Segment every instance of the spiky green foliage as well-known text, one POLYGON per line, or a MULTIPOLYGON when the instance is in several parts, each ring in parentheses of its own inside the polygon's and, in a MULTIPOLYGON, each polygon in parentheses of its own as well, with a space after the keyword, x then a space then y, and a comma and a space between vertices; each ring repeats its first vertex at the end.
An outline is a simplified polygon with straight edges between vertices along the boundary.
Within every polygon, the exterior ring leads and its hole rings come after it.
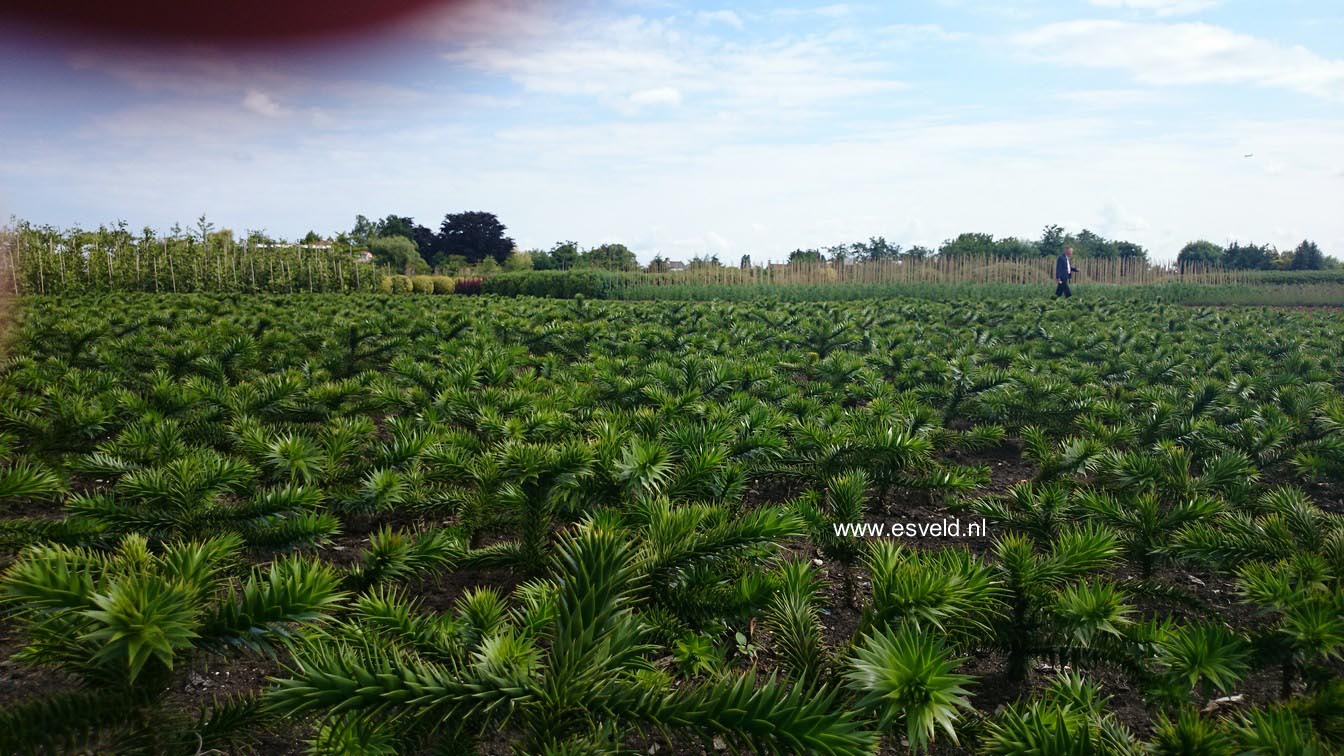
POLYGON ((1080 497, 1080 506, 1119 535, 1126 558, 1138 565, 1144 578, 1150 578, 1156 568, 1170 558, 1175 536, 1181 528, 1212 518, 1222 510, 1222 503, 1217 499, 1206 496, 1197 496, 1166 505, 1159 496, 1150 492, 1133 496, 1121 497, 1095 492, 1087 492, 1080 497))
POLYGON ((878 632, 863 638, 857 647, 845 676, 849 686, 861 694, 860 705, 876 713, 881 728, 886 729, 903 722, 907 740, 915 751, 924 749, 939 728, 954 742, 958 741, 954 726, 965 710, 971 708, 967 686, 974 678, 952 672, 965 659, 954 659, 941 644, 911 624, 897 631, 878 632))
POLYGON ((1324 741, 1332 747, 1337 748, 1344 746, 1344 679, 1333 677, 1326 681, 1306 696, 1292 700, 1284 706, 1310 724, 1314 732, 1324 741))
POLYGON ((989 720, 981 745, 981 753, 999 756, 1029 754, 1079 756, 1086 754, 1114 754, 1118 756, 1136 756, 1144 752, 1143 747, 1128 729, 1105 710, 1106 698, 1102 697, 1095 685, 1076 675, 1064 675, 1054 680, 1041 699, 1027 704, 1013 704, 989 720))
MULTIPOLYGON (((231 658, 261 650, 287 662, 294 646, 322 701, 304 710, 329 750, 469 753, 501 738, 527 753, 614 752, 674 729, 671 751, 694 737, 760 752, 871 750, 877 716, 853 690, 831 690, 864 638, 917 630, 990 670, 1003 658, 1011 678, 1061 668, 1105 672, 1108 692, 1150 696, 1171 719, 1219 694, 1246 694, 1240 681, 1282 671, 1284 706, 1334 749, 1329 681, 1337 676, 1344 519, 1335 511, 1344 467, 1344 415, 1337 370, 1344 353, 1337 323, 1316 312, 1202 308, 1120 298, 1091 289, 1059 310, 999 298, 830 302, 621 302, 382 297, 41 296, 24 301, 0 380, 0 559, 15 568, 5 621, 24 649, 6 663, 76 670, 77 692, 117 690, 87 712, 48 708, 71 723, 68 743, 57 727, 48 750, 181 752, 246 750, 251 705, 222 703, 218 714, 176 708, 204 650, 231 658), (554 559, 579 529, 619 535, 624 558, 615 617, 596 620, 591 641, 563 629, 575 585, 554 559), (833 524, 939 519, 962 505, 989 521, 993 542, 914 537, 882 546, 836 533, 833 524), (180 542, 234 542, 225 559, 193 558, 180 542), (323 592, 353 591, 349 606, 322 603, 323 592), (144 549, 117 550, 128 535, 144 538, 144 549)), ((1098 688, 1074 678, 1016 689, 1027 729, 1100 751, 1116 729, 1097 709, 1098 688)), ((105 271, 105 252, 126 241, 112 232, 80 241, 92 254, 74 279, 105 271)), ((985 743, 991 710, 958 723, 963 740, 985 743)), ((1238 719, 1265 702, 1249 694, 1234 713, 1204 719, 1238 719)))
MULTIPOLYGON (((1070 437, 1054 443, 1044 429, 1033 425, 1022 429, 1021 433, 1024 445, 1024 453, 1040 467, 1035 478, 1040 482, 1048 483, 1064 476, 1089 473, 1097 469, 1102 463, 1102 455, 1107 449, 1099 439, 1082 437, 1070 437)), ((1046 488, 1051 491, 1056 489, 1046 488)))
POLYGON ((76 752, 97 744, 105 732, 125 723, 126 719, 135 709, 134 702, 123 697, 110 697, 100 690, 78 690, 70 692, 29 699, 9 706, 0 713, 0 749, 7 753, 42 752, 76 752))
POLYGON ((60 493, 64 487, 60 478, 52 471, 36 464, 23 462, 0 471, 0 501, 11 499, 49 499, 60 493))
POLYGON ((1058 536, 1062 528, 1077 521, 1082 513, 1080 504, 1073 500, 1067 487, 1059 484, 1040 485, 1031 483, 1020 483, 1001 496, 976 500, 971 506, 972 511, 988 519, 1001 528, 1023 533, 1038 541, 1048 542, 1058 536))
POLYGON ((1272 565, 1258 562, 1243 565, 1238 571, 1238 587, 1245 601, 1255 606, 1269 621, 1259 634, 1260 645, 1283 665, 1282 690, 1285 697, 1291 692, 1291 686, 1299 673, 1310 666, 1339 659, 1344 651, 1344 591, 1324 558, 1308 553, 1299 553, 1294 557, 1272 565))
MULTIPOLYGON (((80 699, 64 695, 25 702, 21 707, 44 727, 22 726, 10 737, 26 739, 22 750, 55 741, 86 741, 108 731, 119 737, 148 738, 160 747, 181 733, 123 729, 165 716, 159 708, 167 684, 181 659, 198 650, 229 642, 268 650, 292 637, 296 628, 319 623, 341 598, 334 572, 325 566, 295 558, 274 564, 267 572, 255 571, 239 595, 227 588, 228 572, 243 545, 236 536, 172 544, 155 553, 143 537, 127 535, 111 554, 59 546, 31 547, 0 577, 0 594, 17 621, 24 644, 16 658, 27 663, 57 668, 77 678, 106 701, 74 716, 62 716, 80 699)), ((238 724, 238 704, 227 704, 202 719, 197 734, 225 740, 238 724)))
POLYGON ((360 563, 352 568, 345 581, 352 587, 365 588, 380 583, 401 581, 420 574, 448 569, 466 554, 466 545, 458 535, 446 530, 436 530, 420 533, 398 532, 386 527, 370 536, 370 544, 364 552, 360 563))
POLYGON ((398 753, 395 737, 383 726, 362 718, 352 716, 333 718, 323 723, 309 743, 309 753, 315 756, 394 756, 398 753))
POLYGON ((1221 627, 1210 625, 1183 625, 1169 630, 1159 641, 1159 649, 1156 662, 1168 680, 1178 683, 1188 691, 1196 689, 1205 684, 1220 692, 1227 692, 1247 671, 1249 650, 1243 640, 1235 634, 1221 627))
POLYGON ((320 622, 345 596, 339 589, 339 577, 330 566, 299 557, 289 557, 274 563, 265 571, 255 570, 239 591, 230 590, 227 597, 207 619, 202 630, 203 640, 209 643, 240 646, 259 651, 272 651, 279 645, 288 645, 295 637, 293 627, 320 622))
POLYGON ((1288 558, 1303 550, 1320 553, 1339 567, 1344 557, 1339 545, 1344 543, 1344 523, 1339 516, 1323 512, 1301 489, 1280 487, 1269 490, 1235 510, 1225 512, 1218 517, 1189 523, 1176 533, 1172 547, 1173 552, 1191 559, 1230 570, 1251 561, 1273 562, 1288 558))
POLYGON ((799 560, 788 560, 781 566, 779 590, 771 600, 764 617, 767 626, 773 631, 775 650, 786 672, 803 682, 816 681, 824 674, 827 656, 823 641, 819 600, 820 580, 812 564, 799 560))
POLYGON ((858 539, 837 532, 837 525, 861 522, 864 518, 870 482, 866 473, 858 469, 836 476, 828 481, 824 495, 810 494, 795 502, 795 509, 808 525, 810 537, 825 556, 838 561, 842 567, 847 595, 853 600, 855 593, 853 565, 861 554, 862 544, 858 539))
POLYGON ((908 625, 925 632, 937 632, 961 640, 977 637, 989 631, 991 623, 1002 610, 1003 593, 991 568, 965 550, 952 548, 928 552, 920 552, 906 548, 894 541, 874 541, 868 549, 865 560, 872 583, 872 601, 864 623, 866 627, 908 625))
POLYGON ((1238 753, 1236 743, 1217 720, 1201 716, 1196 709, 1182 708, 1175 719, 1163 714, 1159 716, 1150 745, 1151 752, 1157 756, 1233 756, 1238 753))
POLYGON ((1056 593, 1054 612, 1059 624, 1058 631, 1066 635, 1070 642, 1081 647, 1088 647, 1100 636, 1121 637, 1134 607, 1125 603, 1125 595, 1115 586, 1108 583, 1081 582, 1065 586, 1056 593))
POLYGON ((707 504, 673 506, 667 499, 656 499, 635 507, 628 519, 638 550, 638 559, 646 594, 688 626, 697 628, 715 619, 733 620, 759 610, 769 597, 766 576, 761 572, 784 540, 802 535, 803 527, 798 518, 784 509, 764 507, 735 516, 727 508, 707 504))
POLYGON ((1120 550, 1116 538, 1105 529, 1090 526, 1067 529, 1045 549, 1039 550, 1026 536, 1010 535, 996 541, 993 548, 997 561, 998 579, 1006 595, 1007 609, 1004 620, 995 624, 996 638, 1008 655, 1008 674, 1018 680, 1025 677, 1030 659, 1041 653, 1060 655, 1073 648, 1087 646, 1096 634, 1115 635, 1127 610, 1114 589, 1107 587, 1085 587, 1078 582, 1083 576, 1110 563, 1120 550))
POLYGON ((1318 737, 1308 722, 1288 709, 1276 707, 1271 709, 1253 711, 1240 717, 1231 729, 1239 754, 1249 754, 1253 756, 1324 756, 1334 751, 1318 737))
MULTIPOLYGON (((271 697, 272 707, 292 714, 315 711, 442 720, 487 722, 509 714, 519 723, 532 750, 572 737, 597 737, 612 718, 655 729, 674 728, 722 735, 752 747, 835 753, 863 753, 873 741, 848 715, 832 715, 834 693, 769 681, 754 685, 751 676, 736 675, 681 691, 643 681, 645 644, 634 611, 641 568, 624 533, 593 524, 557 545, 553 568, 557 585, 545 649, 509 625, 508 617, 473 598, 462 604, 459 623, 473 626, 482 639, 476 650, 443 664, 422 659, 420 653, 397 642, 397 627, 390 646, 363 641, 338 644, 311 643, 301 651, 292 677, 281 681, 271 697)), ((351 626, 351 638, 363 637, 351 626)))

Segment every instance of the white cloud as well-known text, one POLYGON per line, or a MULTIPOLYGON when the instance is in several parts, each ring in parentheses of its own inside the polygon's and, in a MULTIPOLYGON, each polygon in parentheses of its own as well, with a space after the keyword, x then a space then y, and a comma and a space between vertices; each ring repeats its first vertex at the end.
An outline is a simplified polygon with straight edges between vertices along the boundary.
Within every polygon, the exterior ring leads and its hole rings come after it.
MULTIPOLYGON (((1225 120, 1154 134, 1122 119, 1007 119, 972 123, 909 118, 894 120, 864 136, 836 135, 829 140, 783 143, 747 140, 729 127, 704 124, 688 131, 679 123, 634 123, 536 129, 508 149, 529 165, 528 186, 539 197, 558 188, 602 205, 601 222, 576 216, 572 208, 515 205, 500 208, 518 224, 558 238, 597 239, 604 234, 627 239, 644 260, 658 250, 682 259, 711 249, 710 229, 732 244, 721 251, 727 260, 748 252, 757 262, 783 259, 789 250, 883 235, 894 243, 931 245, 967 230, 1033 238, 1049 222, 1143 243, 1156 259, 1171 260, 1185 242, 1202 235, 1221 240, 1229 231, 1228 218, 1237 218, 1244 239, 1270 239, 1279 224, 1326 241, 1344 232, 1344 218, 1330 210, 1338 196, 1337 163, 1322 162, 1321 155, 1344 155, 1344 124, 1339 121, 1225 120), (1240 155, 1252 149, 1286 165, 1282 173, 1270 175, 1240 155), (650 233, 654 218, 666 230, 650 233)), ((536 244, 555 241, 543 234, 536 244)))
POLYGON ((922 42, 948 42, 964 40, 970 37, 968 33, 950 31, 939 24, 889 24, 878 29, 877 33, 884 43, 888 43, 894 40, 901 43, 922 42))
POLYGON ((714 23, 723 24, 739 30, 743 29, 744 25, 740 16, 734 10, 718 10, 714 11, 704 11, 697 13, 697 19, 703 23, 714 23))
POLYGON ((268 94, 255 89, 247 91, 242 101, 243 107, 247 110, 262 116, 274 118, 282 115, 284 111, 280 104, 268 94))
POLYGON ((606 120, 586 125, 532 126, 527 133, 490 131, 468 122, 379 133, 399 150, 372 151, 363 132, 318 134, 278 143, 257 138, 263 129, 289 132, 235 107, 232 122, 225 111, 186 124, 170 112, 147 113, 135 120, 159 131, 88 134, 87 138, 23 149, 12 133, 0 133, 0 150, 17 157, 0 165, 0 186, 60 186, 60 193, 10 192, 11 210, 36 220, 93 224, 118 216, 161 227, 208 212, 222 227, 268 226, 281 235, 347 227, 354 214, 406 213, 422 220, 439 217, 446 209, 476 207, 496 212, 523 246, 548 246, 558 239, 625 242, 645 260, 660 251, 681 259, 713 251, 730 263, 746 252, 756 261, 782 260, 790 249, 884 236, 894 243, 932 245, 965 230, 1035 238, 1046 223, 1066 223, 1144 244, 1156 259, 1170 260, 1188 239, 1202 237, 1281 243, 1281 236, 1314 237, 1333 255, 1344 254, 1344 217, 1337 213, 1344 120, 1224 119, 1145 134, 1123 119, 1010 119, 969 123, 932 119, 897 119, 863 137, 839 134, 806 142, 752 139, 735 124, 606 120), (1278 162, 1283 171, 1269 175, 1246 152, 1278 162), (170 137, 184 129, 201 140, 185 143, 170 137), (251 186, 249 192, 220 192, 222 186, 251 186))
MULTIPOLYGON (((1330 254, 1344 254, 1344 216, 1337 212, 1344 166, 1344 118, 1338 108, 1302 98, 1230 102, 1164 86, 1216 82, 1270 86, 1328 96, 1338 89, 1337 62, 1304 50, 1197 24, 1055 25, 1015 38, 1019 47, 1006 46, 985 1, 963 0, 964 15, 977 14, 976 36, 994 44, 953 44, 965 35, 934 25, 901 25, 902 15, 867 5, 832 21, 808 12, 738 11, 752 34, 737 34, 727 17, 712 22, 662 0, 561 4, 527 0, 473 0, 404 37, 395 66, 342 65, 324 71, 198 54, 169 59, 102 54, 81 61, 119 95, 116 105, 73 114, 64 127, 28 133, 5 122, 0 134, 0 188, 13 211, 39 221, 98 223, 114 216, 162 227, 206 212, 222 226, 268 226, 281 235, 347 227, 354 214, 407 214, 427 222, 452 209, 481 208, 496 212, 523 246, 548 246, 558 239, 625 242, 641 256, 717 253, 730 265, 746 252, 757 262, 786 257, 789 250, 883 235, 894 243, 933 245, 964 230, 1034 238, 1047 223, 1062 223, 1144 243, 1157 259, 1170 259, 1189 238, 1272 240, 1288 235, 1316 237, 1330 254), (1041 80, 1031 118, 986 92, 976 75, 990 66, 1006 66, 1012 80, 1030 79, 1014 50, 1072 66, 1095 66, 1121 72, 1101 83, 1041 80), (389 86, 339 80, 365 68, 389 86), (403 81, 412 107, 390 107, 403 81), (925 76, 928 86, 906 93, 906 77, 925 76)), ((1044 2, 1013 2, 1039 16, 1044 2)))
MULTIPOLYGON (((464 45, 444 54, 447 61, 475 72, 507 77, 529 93, 592 97, 620 113, 630 113, 631 92, 674 89, 682 100, 694 95, 707 109, 740 117, 768 113, 801 116, 828 103, 898 91, 906 86, 888 73, 891 62, 876 48, 843 31, 781 37, 757 42, 729 41, 713 35, 695 34, 668 22, 637 17, 601 20, 581 19, 557 25, 547 41, 534 39, 523 45, 508 39, 464 45)), ((669 92, 661 90, 657 97, 666 105, 669 92)))
POLYGON ((713 248, 721 252, 725 252, 733 248, 733 244, 721 235, 716 232, 711 230, 706 233, 705 238, 707 243, 713 248))
POLYGON ((1108 238, 1127 239, 1141 237, 1150 230, 1151 224, 1147 219, 1131 212, 1116 199, 1110 198, 1104 203, 1099 214, 1099 220, 1095 225, 1093 230, 1108 238))
POLYGON ((629 98, 630 103, 637 106, 676 106, 682 103, 682 93, 674 87, 657 87, 639 90, 631 94, 629 98))
POLYGON ((1122 110, 1168 102, 1171 98, 1162 92, 1150 89, 1123 88, 1119 89, 1098 89, 1067 91, 1060 94, 1061 99, 1076 106, 1092 110, 1122 110))
POLYGON ((635 17, 607 23, 599 27, 557 25, 553 30, 550 44, 537 40, 523 44, 507 39, 468 44, 445 54, 447 61, 478 72, 508 77, 531 93, 593 96, 608 100, 624 100, 627 93, 645 88, 650 80, 672 81, 694 79, 693 63, 675 54, 679 35, 664 24, 635 17))
POLYGON ((1213 25, 1198 23, 1172 24, 1087 20, 1051 24, 1016 36, 1013 40, 1023 49, 1043 59, 1070 66, 1128 71, 1138 82, 1154 85, 1245 84, 1289 90, 1327 100, 1344 101, 1344 59, 1326 58, 1300 46, 1289 47, 1213 25))
POLYGON ((1092 5, 1098 7, 1130 10, 1147 12, 1160 17, 1164 17, 1193 14, 1216 7, 1221 4, 1221 0, 1088 0, 1092 5))
POLYGON ((842 18, 850 15, 855 11, 849 4, 841 3, 823 6, 815 9, 815 13, 821 16, 831 18, 842 18))

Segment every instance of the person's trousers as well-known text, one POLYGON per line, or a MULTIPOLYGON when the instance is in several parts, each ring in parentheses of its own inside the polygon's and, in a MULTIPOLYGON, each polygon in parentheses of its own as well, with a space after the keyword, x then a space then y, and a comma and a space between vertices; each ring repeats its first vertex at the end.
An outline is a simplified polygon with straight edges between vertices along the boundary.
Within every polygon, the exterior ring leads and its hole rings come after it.
POLYGON ((1067 282, 1059 283, 1055 292, 1054 297, 1058 298, 1062 295, 1066 298, 1071 297, 1071 291, 1067 282))

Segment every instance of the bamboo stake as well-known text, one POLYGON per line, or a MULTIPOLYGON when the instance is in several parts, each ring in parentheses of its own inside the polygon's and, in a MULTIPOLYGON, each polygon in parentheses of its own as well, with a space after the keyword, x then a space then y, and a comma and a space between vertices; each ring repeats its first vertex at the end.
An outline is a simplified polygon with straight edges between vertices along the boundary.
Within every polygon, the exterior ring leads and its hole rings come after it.
POLYGON ((167 243, 166 237, 163 241, 164 250, 170 271, 170 276, 172 284, 173 292, 175 295, 177 292, 177 286, 175 274, 175 268, 173 264, 173 257, 167 243))

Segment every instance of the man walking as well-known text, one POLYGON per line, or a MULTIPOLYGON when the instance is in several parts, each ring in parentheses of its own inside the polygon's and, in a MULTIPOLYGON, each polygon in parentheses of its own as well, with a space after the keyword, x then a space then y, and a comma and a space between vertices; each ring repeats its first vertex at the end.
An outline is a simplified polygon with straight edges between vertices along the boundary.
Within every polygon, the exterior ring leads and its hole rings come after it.
POLYGON ((1066 298, 1071 297, 1071 291, 1069 285, 1072 274, 1077 272, 1077 268, 1072 267, 1071 260, 1073 249, 1070 245, 1057 259, 1055 272, 1058 285, 1054 295, 1055 299, 1062 295, 1066 298))

